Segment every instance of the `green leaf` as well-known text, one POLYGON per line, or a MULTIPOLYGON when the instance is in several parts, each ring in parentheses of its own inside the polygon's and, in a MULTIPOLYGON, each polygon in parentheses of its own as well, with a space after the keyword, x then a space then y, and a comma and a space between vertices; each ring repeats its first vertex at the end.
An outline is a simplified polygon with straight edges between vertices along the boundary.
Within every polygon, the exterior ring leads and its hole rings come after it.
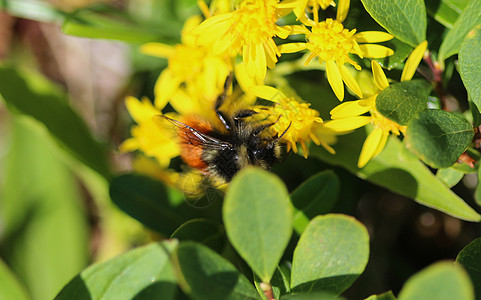
POLYGON ((446 186, 450 188, 454 186, 463 178, 464 174, 464 173, 460 171, 453 168, 444 168, 442 169, 438 169, 437 174, 436 172, 436 177, 446 184, 446 186))
POLYGON ((479 54, 479 49, 481 49, 481 25, 477 25, 472 31, 470 31, 461 45, 459 56, 459 66, 461 77, 470 98, 475 104, 479 111, 481 107, 481 58, 479 54))
POLYGON ((67 96, 56 86, 40 74, 30 70, 22 69, 22 70, 6 66, 0 66, 0 95, 4 100, 9 108, 12 112, 30 116, 44 125, 61 146, 65 149, 73 156, 106 178, 111 177, 104 146, 94 139, 85 123, 72 108, 68 103, 67 96))
POLYGON ((77 10, 70 14, 66 17, 61 30, 66 34, 89 38, 118 40, 132 43, 161 42, 172 44, 178 42, 181 28, 181 24, 168 19, 163 19, 164 22, 159 26, 150 26, 134 20, 121 12, 115 11, 111 8, 98 11, 90 8, 77 10))
POLYGON ((4 299, 6 300, 10 299, 21 300, 26 300, 30 299, 28 293, 23 285, 19 281, 13 273, 4 262, 0 258, 0 299, 4 299))
POLYGON ((321 147, 311 147, 311 155, 317 157, 330 164, 341 166, 345 168, 359 177, 384 187, 392 191, 410 198, 414 199, 419 203, 436 209, 458 218, 471 221, 479 221, 481 216, 464 202, 462 199, 455 194, 442 182, 436 178, 428 168, 413 155, 404 149, 400 141, 395 137, 390 137, 383 151, 369 162, 364 168, 360 169, 357 166, 358 155, 367 134, 362 130, 358 130, 351 134, 339 137, 337 142, 334 146, 336 153, 335 155, 330 154, 321 147))
POLYGON ((185 293, 201 300, 226 299, 258 299, 256 290, 252 284, 229 262, 213 251, 206 247, 192 242, 181 242, 175 253, 174 261, 176 265, 179 284, 185 293))
POLYGON ((294 190, 291 195, 292 203, 294 207, 294 212, 293 223, 294 229, 299 235, 303 232, 311 219, 318 215, 329 213, 336 202, 339 193, 340 185, 338 177, 333 171, 328 171, 318 173, 307 180, 294 190))
POLYGON ((125 174, 112 179, 110 186, 110 196, 113 202, 125 212, 148 227, 169 237, 177 228, 190 219, 206 216, 208 209, 216 209, 220 204, 220 200, 216 198, 211 198, 211 207, 205 208, 199 208, 192 206, 180 192, 166 187, 163 183, 151 178, 139 175, 131 174, 125 174))
POLYGON ((177 287, 173 268, 170 262, 170 258, 177 245, 176 240, 153 243, 130 251, 105 262, 94 264, 83 271, 66 285, 57 296, 55 300, 87 299, 174 299, 177 287))
POLYGON ((474 136, 474 131, 471 125, 463 116, 453 113, 440 110, 426 110, 421 112, 409 122, 406 134, 406 143, 407 147, 421 158, 425 162, 433 168, 444 168, 452 166, 467 148, 471 142, 474 136))
POLYGON ((203 219, 194 219, 188 221, 183 224, 178 228, 174 232, 171 237, 177 239, 181 241, 194 241, 205 245, 218 252, 222 250, 225 244, 226 239, 224 229, 220 224, 211 220, 203 219))
POLYGON ((474 195, 476 203, 480 206, 481 206, 481 181, 481 168, 479 168, 477 174, 478 182, 476 186, 475 194, 474 195))
POLYGON ((22 117, 15 117, 10 125, 11 131, 10 149, 6 157, 6 164, 2 170, 3 188, 0 195, 0 217, 3 227, 1 249, 2 256, 30 293, 33 299, 52 299, 65 283, 86 266, 88 258, 88 248, 89 230, 78 187, 78 183, 71 172, 59 157, 57 147, 45 130, 30 118, 22 117))
POLYGON ((392 292, 393 291, 389 291, 382 294, 377 295, 373 295, 365 299, 368 300, 396 300, 396 298, 392 292))
POLYGON ((442 0, 440 1, 427 1, 426 3, 428 14, 433 17, 437 21, 443 25, 448 28, 452 28, 452 27, 467 4, 468 4, 469 0, 442 0))
POLYGON ((441 63, 446 59, 452 55, 457 54, 463 41, 468 33, 473 29, 473 27, 481 23, 481 0, 471 0, 457 20, 452 28, 444 38, 439 50, 438 58, 441 63))
POLYGON ((313 293, 306 294, 306 293, 299 294, 295 293, 287 295, 282 296, 280 300, 312 300, 316 299, 329 300, 344 300, 345 298, 343 297, 334 295, 330 293, 324 292, 315 292, 313 293))
POLYGON ((223 218, 228 238, 240 255, 260 278, 265 282, 269 282, 289 241, 292 231, 292 210, 287 190, 282 181, 276 176, 266 171, 252 168, 246 168, 237 175, 230 184, 225 197, 223 209, 223 218))
POLYGON ((330 214, 325 216, 319 216, 313 219, 301 236, 294 253, 291 278, 291 289, 295 292, 306 292, 323 291, 338 295, 347 289, 361 274, 365 269, 369 256, 369 237, 367 231, 363 225, 353 218, 345 215, 330 214))
POLYGON ((469 300, 474 299, 474 294, 472 285, 466 271, 461 267, 450 262, 438 262, 426 268, 409 278, 403 287, 398 298, 400 300, 411 300, 428 299, 447 300, 458 299, 469 300))
POLYGON ((456 262, 461 264, 466 270, 471 279, 475 291, 476 299, 481 299, 481 238, 477 238, 464 248, 460 251, 456 259, 456 262))
POLYGON ((366 10, 371 16, 375 20, 390 33, 400 40, 414 47, 426 40, 426 29, 427 25, 426 10, 424 1, 420 0, 396 0, 388 1, 366 0, 361 0, 366 10))
POLYGON ((379 94, 376 98, 376 109, 385 117, 401 125, 405 125, 419 112, 427 108, 428 97, 431 91, 432 86, 424 80, 411 80, 413 81, 398 82, 390 85, 379 93, 379 94))

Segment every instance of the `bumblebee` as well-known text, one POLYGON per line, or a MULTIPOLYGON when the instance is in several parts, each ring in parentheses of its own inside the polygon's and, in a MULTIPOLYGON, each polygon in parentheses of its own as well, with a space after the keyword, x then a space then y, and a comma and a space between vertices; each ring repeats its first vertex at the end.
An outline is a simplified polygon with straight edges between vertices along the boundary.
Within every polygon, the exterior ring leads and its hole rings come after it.
POLYGON ((290 126, 290 124, 281 135, 265 136, 264 130, 275 124, 276 122, 265 123, 249 120, 256 112, 251 109, 241 109, 229 114, 220 109, 226 100, 227 91, 232 81, 232 75, 227 78, 224 87, 224 92, 216 99, 214 107, 215 113, 224 129, 217 128, 212 124, 195 117, 186 118, 181 122, 162 115, 167 120, 177 127, 177 132, 180 138, 181 157, 186 164, 195 169, 199 170, 216 182, 230 182, 238 171, 247 166, 256 166, 265 169, 270 169, 272 165, 280 160, 282 151, 279 142, 290 126))

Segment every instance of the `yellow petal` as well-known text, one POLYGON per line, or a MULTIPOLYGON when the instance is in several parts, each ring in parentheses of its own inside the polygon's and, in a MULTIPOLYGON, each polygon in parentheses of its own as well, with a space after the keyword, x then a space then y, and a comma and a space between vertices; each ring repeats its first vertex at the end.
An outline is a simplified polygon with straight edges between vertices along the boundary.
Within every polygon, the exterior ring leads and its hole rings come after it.
POLYGON ((169 69, 165 69, 160 75, 154 87, 155 101, 155 107, 159 109, 163 109, 167 103, 172 97, 175 92, 178 88, 180 84, 179 79, 175 78, 172 74, 169 69))
POLYGON ((352 92, 353 92, 360 98, 364 97, 363 96, 362 91, 357 82, 346 66, 342 65, 339 68, 341 75, 341 76, 343 80, 352 92))
POLYGON ((348 118, 332 120, 331 121, 327 121, 323 123, 324 127, 338 133, 340 132, 344 132, 353 130, 364 126, 370 123, 371 121, 371 117, 363 116, 358 116, 356 117, 348 118))
POLYGON ((254 77, 255 77, 257 81, 263 81, 266 75, 267 69, 267 63, 266 56, 263 44, 257 44, 253 47, 255 51, 254 58, 252 61, 255 65, 255 72, 254 77))
POLYGON ((198 35, 206 33, 208 34, 211 29, 210 27, 214 25, 225 21, 231 18, 233 14, 232 11, 231 13, 227 13, 218 15, 207 19, 204 21, 192 31, 192 33, 198 35))
POLYGON ((380 142, 379 143, 378 147, 375 152, 373 157, 375 157, 379 154, 381 153, 385 146, 388 138, 389 136, 389 132, 385 131, 383 131, 383 134, 380 142))
POLYGON ((126 140, 122 142, 122 143, 119 147, 120 152, 130 152, 139 149, 139 147, 138 140, 135 138, 130 138, 126 140))
POLYGON ((389 56, 395 53, 392 49, 380 45, 370 44, 360 44, 359 47, 363 53, 364 57, 373 58, 381 58, 389 56))
POLYGON ((424 41, 416 47, 412 52, 408 58, 407 60, 401 76, 401 81, 405 81, 409 80, 413 77, 416 70, 420 62, 424 55, 424 53, 427 47, 427 41, 424 41))
POLYGON ((279 44, 278 48, 281 53, 293 53, 301 51, 306 49, 306 43, 288 43, 280 45, 279 44))
POLYGON ((150 120, 152 116, 160 113, 160 111, 156 110, 150 101, 146 98, 142 99, 142 102, 136 98, 131 96, 125 98, 125 103, 128 110, 133 119, 138 123, 144 122, 150 120))
POLYGON ((375 154, 382 140, 383 136, 383 130, 380 128, 375 128, 369 135, 366 139, 361 150, 360 156, 358 162, 358 167, 360 168, 364 167, 375 154))
POLYGON ((248 89, 248 92, 253 94, 258 97, 264 99, 274 102, 279 103, 281 99, 286 99, 287 97, 280 91, 273 87, 262 85, 264 86, 253 86, 248 89))
POLYGON ((187 94, 187 93, 182 90, 177 90, 170 101, 170 103, 175 110, 180 114, 183 115, 198 114, 201 105, 198 100, 199 99, 194 99, 187 94))
POLYGON ((147 44, 143 44, 140 48, 141 53, 149 55, 158 57, 167 58, 171 56, 174 52, 174 47, 172 46, 160 43, 145 43, 147 44))
POLYGON ((291 31, 291 27, 289 26, 276 26, 276 36, 277 36, 282 39, 285 39, 290 35, 291 31))
POLYGON ((246 68, 245 63, 240 63, 235 66, 235 76, 241 88, 244 92, 248 92, 249 88, 252 86, 258 85, 262 84, 262 82, 258 82, 253 78, 249 76, 248 76, 246 68))
POLYGON ((337 98, 341 101, 343 100, 344 96, 344 86, 340 72, 337 64, 333 61, 326 61, 326 69, 327 77, 328 81, 334 92, 337 98))
POLYGON ((363 100, 358 100, 356 101, 350 101, 342 103, 330 111, 331 117, 331 119, 339 119, 352 117, 359 116, 369 111, 371 107, 361 105, 363 100))
POLYGON ((339 4, 337 9, 337 13, 336 20, 340 22, 343 22, 347 16, 350 4, 350 0, 339 0, 339 4))
POLYGON ((372 59, 371 64, 373 75, 374 80, 376 84, 380 90, 383 90, 389 86, 389 83, 386 76, 378 62, 372 59))
POLYGON ((392 39, 394 37, 390 34, 385 32, 377 31, 363 31, 365 32, 360 32, 354 35, 355 40, 359 43, 377 43, 387 41, 392 39))

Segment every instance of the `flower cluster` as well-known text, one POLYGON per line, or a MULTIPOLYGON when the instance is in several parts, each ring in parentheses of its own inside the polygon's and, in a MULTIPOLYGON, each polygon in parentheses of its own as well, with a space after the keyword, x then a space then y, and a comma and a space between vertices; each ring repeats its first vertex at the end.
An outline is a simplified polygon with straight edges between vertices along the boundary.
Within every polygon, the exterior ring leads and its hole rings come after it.
MULTIPOLYGON (((337 3, 331 0, 243 0, 234 8, 229 0, 212 1, 211 7, 198 0, 203 16, 193 16, 187 20, 181 34, 181 43, 174 45, 147 43, 140 48, 143 53, 167 59, 169 63, 160 75, 155 87, 155 99, 152 104, 148 99, 138 100, 132 97, 126 99, 127 108, 137 124, 132 129, 132 136, 121 145, 121 151, 139 150, 156 160, 164 169, 168 168, 170 161, 181 153, 176 136, 163 118, 156 117, 169 109, 169 118, 182 122, 184 117, 194 116, 216 126, 220 123, 214 108, 216 99, 222 94, 226 95, 232 107, 256 112, 250 118, 270 124, 262 134, 266 136, 277 136, 289 151, 297 152, 302 148, 302 155, 307 158, 311 142, 334 154, 336 136, 369 124, 373 125, 374 129, 366 140, 360 155, 359 167, 363 167, 372 157, 381 152, 390 133, 398 135, 404 132, 405 128, 384 117, 376 110, 375 103, 376 95, 390 84, 377 62, 372 60, 373 88, 361 87, 355 73, 361 70, 364 58, 383 58, 394 54, 393 50, 378 44, 393 39, 389 33, 378 31, 359 32, 355 29, 345 28, 342 22, 347 18, 350 0, 341 0, 337 3), (280 57, 285 53, 299 53, 305 53, 302 59, 305 65, 316 60, 325 70, 326 77, 336 97, 342 102, 345 97, 344 86, 361 100, 343 102, 331 111, 331 120, 324 121, 317 110, 313 109, 308 101, 302 99, 284 86, 276 88, 268 85, 279 84, 279 80, 273 80, 280 57), (319 10, 337 8, 336 19, 320 19, 319 10), (296 18, 296 24, 286 25, 282 18, 292 13, 296 18), (225 86, 230 77, 234 77, 234 86, 225 86), (369 89, 377 91, 370 94, 362 92, 369 89), (256 105, 256 98, 263 99, 256 105)), ((406 65, 402 80, 410 80, 426 48, 426 42, 414 50, 406 65)))

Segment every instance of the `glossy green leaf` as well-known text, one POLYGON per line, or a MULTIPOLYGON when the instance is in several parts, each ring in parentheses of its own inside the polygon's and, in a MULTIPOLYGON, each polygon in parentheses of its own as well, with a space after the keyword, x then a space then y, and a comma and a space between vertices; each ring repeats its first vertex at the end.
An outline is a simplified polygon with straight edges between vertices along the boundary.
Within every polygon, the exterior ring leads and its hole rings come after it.
POLYGON ((454 186, 463 178, 464 174, 464 173, 460 171, 453 168, 442 168, 444 169, 439 169, 436 173, 436 177, 446 184, 449 188, 453 187, 454 186))
POLYGON ((481 58, 479 54, 479 49, 481 49, 481 25, 477 25, 473 30, 469 32, 462 44, 459 53, 459 66, 461 77, 472 102, 474 102, 479 111, 481 107, 481 58))
POLYGON ((337 295, 343 292, 358 278, 365 269, 369 256, 369 237, 366 228, 354 218, 344 215, 331 214, 314 218, 302 234, 295 250, 292 264, 291 283, 291 289, 295 292, 304 292, 308 293, 318 291, 328 292, 337 295))
POLYGON ((185 293, 200 300, 226 299, 258 299, 256 291, 254 287, 232 264, 210 249, 202 245, 191 242, 181 242, 175 253, 175 262, 177 270, 178 281, 180 285, 185 293))
POLYGON ((448 300, 457 299, 470 300, 474 299, 474 295, 473 288, 468 275, 463 268, 450 262, 440 262, 432 265, 415 274, 406 282, 401 291, 398 298, 400 300, 412 300, 427 299, 448 300))
POLYGON ((481 205, 481 182, 480 184, 481 178, 481 168, 479 168, 477 173, 478 179, 478 185, 477 183, 476 188, 474 196, 476 202, 480 207, 481 205))
POLYGON ((467 35, 476 25, 481 23, 481 0, 471 0, 457 20, 452 28, 444 38, 439 50, 438 58, 441 63, 446 59, 452 55, 457 54, 463 41, 467 35))
POLYGON ((177 239, 181 241, 193 241, 205 245, 218 252, 222 250, 226 241, 224 229, 220 224, 211 220, 205 219, 195 219, 187 221, 178 228, 174 232, 171 237, 177 239))
POLYGON ((294 230, 299 234, 301 234, 311 219, 318 215, 329 213, 337 200, 338 194, 339 194, 340 184, 338 177, 333 171, 323 171, 311 177, 294 190, 291 195, 292 203, 294 207, 294 213, 293 222, 294 230))
POLYGON ((58 300, 83 299, 114 299, 118 300, 125 299, 174 299, 177 287, 173 268, 171 263, 170 258, 177 245, 176 240, 153 243, 130 251, 107 261, 95 264, 87 268, 69 282, 54 299, 58 300))
POLYGON ((390 33, 400 40, 414 47, 426 40, 426 29, 427 25, 426 10, 424 1, 420 0, 396 0, 388 1, 366 0, 361 0, 366 10, 372 17, 375 20, 390 33))
POLYGON ((154 179, 140 175, 130 174, 125 174, 112 179, 110 186, 110 196, 113 202, 125 212, 148 227, 157 231, 169 237, 177 228, 190 219, 206 216, 208 209, 215 209, 221 204, 218 198, 211 198, 210 207, 202 208, 193 206, 189 203, 181 192, 167 187, 162 183, 154 179))
POLYGON ((58 149, 46 131, 34 120, 24 117, 16 117, 10 126, 11 130, 10 148, 6 158, 6 166, 2 169, 3 187, 0 196, 0 217, 3 227, 1 249, 2 256, 25 286, 33 299, 52 299, 65 283, 86 266, 88 258, 88 238, 89 230, 77 183, 73 175, 60 158, 58 149))
POLYGON ((315 147, 311 148, 311 155, 319 158, 330 164, 341 166, 360 177, 374 183, 384 187, 392 191, 413 199, 419 203, 436 209, 458 218, 473 221, 479 221, 481 216, 464 202, 463 200, 451 191, 445 184, 435 177, 433 173, 421 162, 413 155, 403 148, 402 143, 395 137, 390 137, 384 150, 377 156, 370 161, 364 168, 360 169, 357 166, 358 155, 366 136, 364 130, 358 130, 351 134, 339 137, 338 141, 334 146, 336 154, 332 155, 320 147, 315 147))
POLYGON ((345 298, 343 297, 334 295, 330 293, 324 292, 314 292, 309 294, 305 293, 294 293, 282 296, 279 300, 314 300, 318 299, 327 300, 344 300, 345 298))
POLYGON ((388 292, 381 294, 377 295, 373 295, 365 299, 368 300, 396 300, 396 298, 392 292, 393 291, 388 291, 388 292))
POLYGON ((426 7, 429 15, 433 17, 437 21, 444 25, 444 26, 448 28, 452 28, 452 27, 470 0, 443 0, 439 1, 426 1, 426 7))
POLYGON ((163 42, 173 44, 178 42, 178 38, 181 28, 181 24, 168 19, 163 19, 164 22, 155 26, 150 26, 134 20, 126 15, 118 11, 114 11, 111 7, 108 12, 89 9, 83 9, 77 10, 70 14, 66 17, 61 30, 66 34, 89 38, 118 40, 132 43, 163 42))
POLYGON ((401 125, 405 125, 419 112, 427 108, 428 97, 431 91, 431 85, 423 80, 413 80, 411 81, 399 82, 390 85, 379 93, 379 94, 376 98, 376 109, 385 117, 392 120, 401 125))
POLYGON ((399 40, 400 39, 393 38, 393 39, 385 43, 387 47, 393 50, 394 54, 390 56, 384 58, 376 59, 380 64, 384 68, 390 70, 396 67, 404 62, 409 55, 413 49, 413 47, 399 40))
POLYGON ((406 144, 409 149, 415 153, 425 162, 433 168, 444 168, 452 166, 467 148, 471 142, 474 135, 474 131, 471 125, 463 116, 453 113, 440 110, 425 110, 416 116, 409 122, 406 134, 406 144))
POLYGON ((237 251, 259 277, 265 282, 269 282, 277 266, 290 238, 292 231, 292 210, 287 190, 282 181, 274 175, 266 171, 252 168, 247 168, 239 173, 230 184, 225 197, 223 208, 223 218, 228 238, 237 251))
POLYGON ((456 262, 461 264, 465 268, 471 279, 475 291, 476 299, 481 299, 481 238, 477 238, 460 251, 456 259, 456 262))
POLYGON ((4 299, 6 300, 10 299, 21 300, 26 300, 30 299, 29 295, 24 286, 23 286, 15 275, 0 258, 0 299, 4 299))
POLYGON ((18 70, 14 68, 6 66, 0 66, 0 95, 6 103, 9 109, 13 112, 30 116, 43 124, 55 138, 61 146, 73 156, 100 174, 107 178, 110 176, 110 172, 104 146, 93 138, 86 124, 72 108, 68 103, 66 95, 61 92, 59 88, 38 73, 30 70, 18 70))

